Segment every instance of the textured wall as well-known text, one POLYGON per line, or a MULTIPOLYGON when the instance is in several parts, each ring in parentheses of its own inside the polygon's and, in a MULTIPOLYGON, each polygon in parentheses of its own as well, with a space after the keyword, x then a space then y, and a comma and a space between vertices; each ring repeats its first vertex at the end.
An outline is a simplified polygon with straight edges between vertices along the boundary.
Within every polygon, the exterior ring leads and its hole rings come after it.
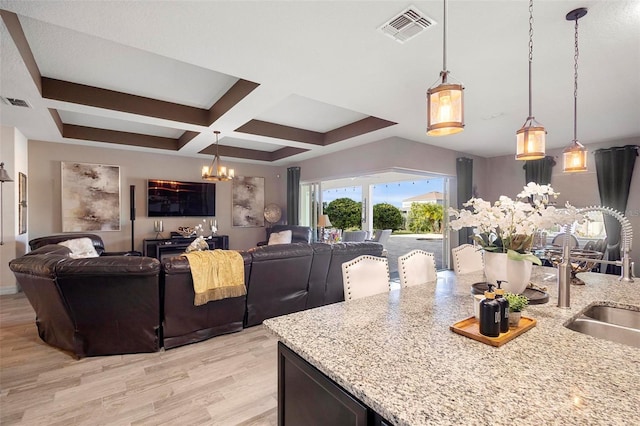
MULTIPOLYGON (((115 165, 120 166, 121 189, 121 231, 99 232, 108 251, 130 250, 131 222, 129 218, 129 186, 136 185, 135 249, 142 251, 142 239, 155 237, 153 223, 156 218, 146 217, 146 180, 150 178, 190 181, 201 181, 200 172, 203 165, 208 165, 210 159, 199 159, 167 154, 152 154, 135 151, 93 147, 37 141, 29 141, 29 216, 30 239, 54 233, 61 233, 61 161, 115 165)), ((230 249, 248 249, 264 239, 265 227, 253 228, 231 227, 231 181, 216 184, 216 217, 220 234, 230 235, 230 249)), ((274 203, 286 208, 286 168, 224 161, 228 165, 234 167, 237 176, 259 176, 265 178, 265 204, 274 203)), ((196 226, 203 218, 184 218, 163 218, 165 238, 180 226, 196 226)))

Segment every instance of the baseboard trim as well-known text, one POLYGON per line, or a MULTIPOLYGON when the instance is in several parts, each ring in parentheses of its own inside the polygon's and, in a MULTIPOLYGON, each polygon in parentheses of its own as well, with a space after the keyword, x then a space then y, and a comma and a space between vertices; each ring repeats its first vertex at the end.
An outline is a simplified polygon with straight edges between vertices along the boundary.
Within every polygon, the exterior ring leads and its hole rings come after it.
POLYGON ((11 286, 7 287, 0 287, 0 296, 3 295, 17 294, 18 293, 18 289, 17 286, 11 286))

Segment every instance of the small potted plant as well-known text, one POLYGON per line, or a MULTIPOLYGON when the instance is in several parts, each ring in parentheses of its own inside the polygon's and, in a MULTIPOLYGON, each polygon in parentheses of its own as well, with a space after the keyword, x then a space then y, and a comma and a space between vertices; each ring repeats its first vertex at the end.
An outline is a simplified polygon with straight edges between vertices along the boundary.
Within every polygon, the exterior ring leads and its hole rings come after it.
POLYGON ((510 293, 506 293, 504 296, 509 303, 509 327, 517 327, 521 318, 521 311, 527 306, 529 301, 527 297, 523 295, 510 293))

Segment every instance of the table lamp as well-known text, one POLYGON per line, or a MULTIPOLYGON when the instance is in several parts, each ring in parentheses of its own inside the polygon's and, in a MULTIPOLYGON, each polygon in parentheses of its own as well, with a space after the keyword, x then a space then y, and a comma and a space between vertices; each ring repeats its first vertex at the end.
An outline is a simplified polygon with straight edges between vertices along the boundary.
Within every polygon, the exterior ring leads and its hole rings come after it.
POLYGON ((3 238, 3 195, 2 197, 3 183, 6 182, 14 182, 9 176, 7 172, 4 168, 4 163, 0 161, 0 245, 4 245, 3 238))

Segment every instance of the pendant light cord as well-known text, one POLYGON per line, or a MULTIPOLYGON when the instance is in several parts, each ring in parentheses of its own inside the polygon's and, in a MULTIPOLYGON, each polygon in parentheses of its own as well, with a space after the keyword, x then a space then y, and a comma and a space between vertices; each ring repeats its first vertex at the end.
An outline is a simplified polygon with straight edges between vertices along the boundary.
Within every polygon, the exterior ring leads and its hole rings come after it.
POLYGON ((530 0, 529 5, 529 53, 528 62, 529 84, 529 119, 532 119, 532 72, 533 50, 533 0, 530 0))
MULTIPOLYGON (((219 167, 219 145, 218 136, 219 132, 216 131, 215 133, 216 141, 216 154, 215 159, 217 159, 218 164, 215 166, 219 167)), ((216 176, 218 173, 216 169, 216 171, 216 176)))
POLYGON ((579 56, 578 37, 578 17, 576 17, 575 22, 575 43, 574 66, 574 142, 577 142, 577 104, 578 82, 578 60, 579 56))
POLYGON ((442 83, 447 83, 447 73, 448 75, 447 66, 447 0, 444 0, 444 5, 443 28, 443 70, 441 73, 442 83))

